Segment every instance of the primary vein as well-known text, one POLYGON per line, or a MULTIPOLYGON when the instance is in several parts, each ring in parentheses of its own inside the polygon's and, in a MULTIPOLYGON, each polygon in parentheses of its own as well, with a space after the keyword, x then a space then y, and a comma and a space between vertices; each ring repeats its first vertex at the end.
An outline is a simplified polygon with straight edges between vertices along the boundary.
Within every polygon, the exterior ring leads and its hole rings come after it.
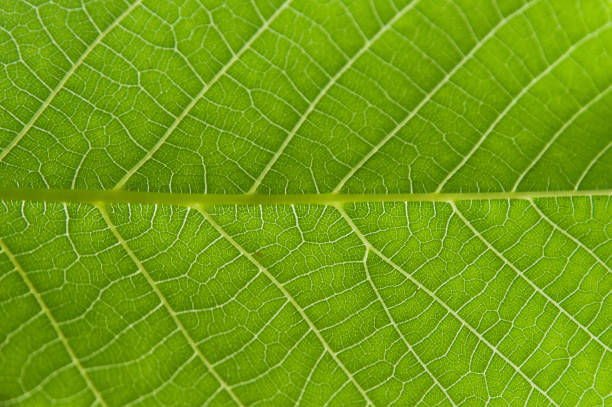
POLYGON ((590 190, 503 192, 412 193, 393 193, 385 194, 379 193, 369 194, 365 193, 357 194, 330 193, 314 194, 278 194, 274 195, 260 194, 198 194, 113 190, 66 190, 44 189, 8 189, 0 191, 0 200, 61 202, 66 203, 87 203, 91 204, 120 203, 174 205, 191 207, 201 205, 273 205, 296 204, 329 205, 366 202, 446 202, 472 200, 525 200, 543 198, 585 197, 600 196, 612 196, 612 189, 590 190))

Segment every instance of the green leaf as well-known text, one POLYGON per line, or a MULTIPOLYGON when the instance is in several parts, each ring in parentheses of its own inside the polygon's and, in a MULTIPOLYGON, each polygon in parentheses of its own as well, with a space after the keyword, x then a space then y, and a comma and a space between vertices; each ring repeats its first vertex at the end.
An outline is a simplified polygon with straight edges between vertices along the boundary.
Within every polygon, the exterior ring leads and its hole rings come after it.
POLYGON ((608 0, 371 0, 167 0, 0 0, 0 406, 151 406, 254 405, 603 406, 612 404, 612 3, 608 0))

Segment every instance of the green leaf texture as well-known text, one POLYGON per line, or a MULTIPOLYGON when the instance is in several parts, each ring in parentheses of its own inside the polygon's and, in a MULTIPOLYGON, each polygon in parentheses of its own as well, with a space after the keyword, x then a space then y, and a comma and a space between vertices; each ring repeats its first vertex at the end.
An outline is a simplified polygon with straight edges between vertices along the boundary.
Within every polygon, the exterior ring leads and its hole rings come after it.
POLYGON ((0 406, 601 406, 612 404, 612 1, 601 0, 0 0, 0 406))

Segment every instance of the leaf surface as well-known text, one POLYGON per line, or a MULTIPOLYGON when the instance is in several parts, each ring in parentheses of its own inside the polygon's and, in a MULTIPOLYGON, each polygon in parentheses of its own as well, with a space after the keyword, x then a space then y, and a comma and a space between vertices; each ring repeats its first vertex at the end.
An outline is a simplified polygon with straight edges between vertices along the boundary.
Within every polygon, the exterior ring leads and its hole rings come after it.
POLYGON ((285 0, 61 1, 33 2, 0 0, 0 385, 0 406, 135 406, 258 405, 599 406, 612 404, 612 91, 612 5, 608 0, 458 1, 421 0, 327 1, 285 0))

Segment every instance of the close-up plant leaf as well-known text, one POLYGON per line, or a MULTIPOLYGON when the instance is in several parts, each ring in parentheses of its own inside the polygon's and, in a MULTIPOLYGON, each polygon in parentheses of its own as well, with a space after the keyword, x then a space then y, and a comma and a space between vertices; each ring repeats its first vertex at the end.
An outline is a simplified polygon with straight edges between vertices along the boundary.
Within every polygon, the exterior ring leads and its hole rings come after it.
POLYGON ((603 0, 0 0, 0 406, 612 406, 612 1, 603 0))

